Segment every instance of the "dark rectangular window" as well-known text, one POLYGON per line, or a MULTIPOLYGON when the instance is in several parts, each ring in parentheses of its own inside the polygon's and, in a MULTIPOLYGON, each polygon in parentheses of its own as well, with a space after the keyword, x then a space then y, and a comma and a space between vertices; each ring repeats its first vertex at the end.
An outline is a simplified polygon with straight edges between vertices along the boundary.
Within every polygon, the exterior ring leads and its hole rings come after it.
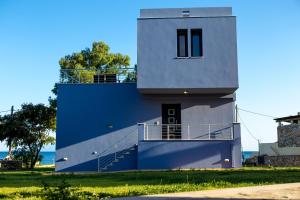
POLYGON ((188 46, 187 37, 187 29, 180 29, 178 30, 177 31, 177 57, 188 57, 188 48, 187 44, 188 46))
POLYGON ((203 51, 202 34, 202 29, 192 29, 191 32, 191 56, 194 57, 199 57, 203 56, 203 51))

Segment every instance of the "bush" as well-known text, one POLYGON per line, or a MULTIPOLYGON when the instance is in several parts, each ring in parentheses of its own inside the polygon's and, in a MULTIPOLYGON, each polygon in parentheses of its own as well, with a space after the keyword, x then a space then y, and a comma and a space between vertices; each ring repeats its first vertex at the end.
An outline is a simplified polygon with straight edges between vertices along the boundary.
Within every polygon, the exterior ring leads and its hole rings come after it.
POLYGON ((72 188, 70 184, 69 184, 64 180, 62 180, 62 181, 59 185, 52 187, 46 183, 45 182, 41 183, 43 184, 43 188, 41 192, 41 195, 42 199, 49 200, 94 200, 103 199, 102 194, 99 194, 99 195, 89 192, 83 191, 79 191, 78 188, 72 188))

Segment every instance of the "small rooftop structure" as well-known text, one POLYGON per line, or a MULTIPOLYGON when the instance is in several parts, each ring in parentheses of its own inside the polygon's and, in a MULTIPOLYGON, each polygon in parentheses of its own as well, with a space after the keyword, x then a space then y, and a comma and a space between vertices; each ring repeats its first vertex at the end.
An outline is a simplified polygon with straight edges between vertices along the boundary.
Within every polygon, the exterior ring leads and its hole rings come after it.
POLYGON ((149 9, 141 9, 140 14, 140 18, 171 18, 190 17, 213 17, 228 16, 232 16, 232 8, 230 7, 204 7, 202 8, 179 8, 149 9))
POLYGON ((300 125, 300 113, 299 111, 297 115, 290 116, 278 118, 273 119, 275 120, 275 121, 280 123, 281 122, 285 122, 297 124, 299 123, 300 125))

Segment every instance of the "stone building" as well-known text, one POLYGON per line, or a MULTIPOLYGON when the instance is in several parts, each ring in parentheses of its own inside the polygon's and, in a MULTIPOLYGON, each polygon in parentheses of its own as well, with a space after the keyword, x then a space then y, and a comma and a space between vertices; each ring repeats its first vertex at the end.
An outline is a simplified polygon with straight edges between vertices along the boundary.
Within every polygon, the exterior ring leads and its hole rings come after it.
POLYGON ((277 135, 278 141, 274 143, 261 143, 259 146, 259 150, 260 156, 264 156, 264 163, 275 166, 300 166, 300 112, 297 115, 278 118, 274 119, 278 124, 277 131, 277 135))

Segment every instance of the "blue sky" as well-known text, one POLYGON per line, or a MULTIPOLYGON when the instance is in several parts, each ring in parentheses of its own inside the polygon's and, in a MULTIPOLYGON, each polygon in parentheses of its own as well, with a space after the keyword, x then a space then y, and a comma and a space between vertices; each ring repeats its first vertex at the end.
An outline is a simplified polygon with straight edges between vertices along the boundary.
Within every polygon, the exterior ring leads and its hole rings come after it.
MULTIPOLYGON (((141 8, 187 7, 202 7, 229 6, 233 7, 233 14, 237 16, 239 75, 240 88, 237 93, 237 103, 241 108, 274 116, 282 116, 294 114, 300 111, 300 1, 296 0, 258 0, 246 1, 206 0, 94 0, 77 1, 65 0, 32 1, 0 0, 0 92, 0 111, 9 109, 12 104, 18 109, 23 102, 47 103, 54 83, 58 81, 59 73, 58 59, 65 55, 91 46, 93 41, 104 41, 110 45, 112 52, 121 52, 130 56, 132 65, 136 64, 136 19, 141 8)), ((252 133, 263 142, 276 142, 276 125, 271 118, 263 117, 240 111, 240 115, 252 133)), ((242 141, 244 150, 257 150, 257 143, 242 127, 242 141)), ((0 144, 0 151, 4 150, 5 146, 0 144)), ((45 150, 50 150, 55 148, 46 146, 45 150)))

